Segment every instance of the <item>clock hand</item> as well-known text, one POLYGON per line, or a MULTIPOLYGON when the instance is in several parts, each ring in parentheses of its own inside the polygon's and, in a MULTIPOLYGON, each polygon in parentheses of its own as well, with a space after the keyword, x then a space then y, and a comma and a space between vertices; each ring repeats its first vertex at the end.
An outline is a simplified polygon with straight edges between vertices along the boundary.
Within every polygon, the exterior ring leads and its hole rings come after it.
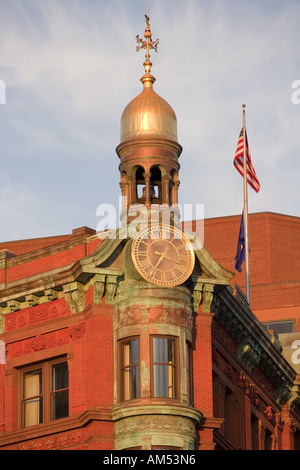
MULTIPOLYGON (((164 255, 164 258, 171 261, 175 262, 177 264, 179 261, 178 260, 173 258, 166 255, 164 255)), ((157 252, 154 253, 157 255, 162 255, 161 253, 157 252)))
POLYGON ((165 254, 163 253, 159 253, 155 252, 155 254, 159 254, 160 256, 160 257, 156 264, 152 269, 149 274, 152 275, 152 274, 158 267, 161 263, 165 257, 165 254))

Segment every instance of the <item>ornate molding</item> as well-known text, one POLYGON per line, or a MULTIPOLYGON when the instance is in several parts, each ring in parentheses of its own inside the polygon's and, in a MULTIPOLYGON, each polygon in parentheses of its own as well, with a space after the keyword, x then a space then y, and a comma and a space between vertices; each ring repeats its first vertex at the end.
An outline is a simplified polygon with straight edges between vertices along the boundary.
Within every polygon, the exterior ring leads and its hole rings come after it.
POLYGON ((161 431, 166 432, 170 432, 188 434, 195 436, 195 424, 192 420, 182 417, 169 415, 142 415, 140 416, 135 416, 122 419, 115 423, 115 433, 117 438, 126 434, 142 431, 152 431, 157 432, 161 431))
POLYGON ((243 364, 248 370, 252 370, 257 365, 270 380, 276 389, 275 395, 276 399, 280 406, 287 402, 291 396, 295 371, 290 366, 281 355, 277 345, 273 344, 268 336, 268 334, 248 307, 237 302, 229 290, 224 290, 218 295, 214 297, 213 309, 215 313, 215 317, 234 338, 238 343, 238 350, 239 358, 243 364))
POLYGON ((239 386, 243 391, 250 399, 250 400, 253 404, 257 406, 259 402, 258 395, 258 393, 254 384, 250 382, 249 378, 241 371, 239 376, 238 383, 239 386))
POLYGON ((295 385, 292 387, 291 394, 289 400, 289 405, 290 409, 294 410, 300 403, 300 398, 299 385, 295 385))
POLYGON ((245 365, 248 370, 250 370, 259 363, 261 356, 262 352, 262 348, 260 348, 258 344, 253 338, 249 337, 247 337, 239 344, 238 351, 238 355, 241 362, 245 365))
POLYGON ((3 331, 1 332, 6 332, 30 326, 70 314, 70 310, 68 306, 63 298, 43 304, 34 306, 23 310, 19 310, 9 314, 2 315, 2 323, 5 322, 5 328, 2 324, 3 331))
POLYGON ((213 299, 214 284, 204 284, 203 293, 203 302, 202 311, 208 313, 212 312, 211 311, 211 307, 213 299))
POLYGON ((202 295, 203 283, 196 283, 196 284, 193 291, 193 301, 194 311, 197 313, 199 309, 200 304, 202 300, 202 295))
POLYGON ((85 295, 84 288, 81 284, 77 282, 73 282, 73 283, 63 286, 66 301, 70 309, 72 314, 80 312, 85 308, 85 295))
POLYGON ((191 311, 193 309, 160 306, 154 307, 148 306, 146 307, 142 305, 140 306, 135 306, 115 307, 114 318, 115 327, 123 327, 135 324, 144 324, 148 323, 157 324, 164 324, 182 327, 184 327, 192 331, 194 324, 194 320, 191 311))
POLYGON ((53 436, 48 436, 44 438, 31 440, 17 445, 17 450, 53 450, 62 448, 67 447, 71 447, 85 440, 85 430, 79 430, 77 431, 73 431, 61 433, 53 436))
POLYGON ((195 281, 193 278, 190 287, 192 294, 194 311, 197 313, 201 304, 202 304, 202 311, 205 313, 209 313, 213 311, 212 307, 214 298, 214 289, 215 285, 201 281, 200 282, 197 277, 195 281))
POLYGON ((82 324, 74 325, 69 327, 70 336, 73 341, 78 340, 84 338, 86 330, 85 325, 85 323, 80 323, 82 324))
POLYGON ((107 275, 106 280, 105 300, 105 303, 108 304, 112 304, 114 300, 116 294, 117 286, 117 276, 113 275, 107 275))
POLYGON ((66 328, 55 332, 53 332, 35 336, 35 337, 8 345, 7 359, 12 359, 26 355, 56 347, 70 343, 70 331, 66 328))

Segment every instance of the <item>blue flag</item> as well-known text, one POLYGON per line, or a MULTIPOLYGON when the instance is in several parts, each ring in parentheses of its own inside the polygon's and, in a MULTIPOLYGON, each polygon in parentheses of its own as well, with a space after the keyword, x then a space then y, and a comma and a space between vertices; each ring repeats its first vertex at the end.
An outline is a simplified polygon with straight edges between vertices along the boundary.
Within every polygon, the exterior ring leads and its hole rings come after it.
POLYGON ((237 250, 235 258, 235 267, 237 271, 242 272, 241 264, 245 261, 245 238, 244 223, 243 214, 242 214, 240 226, 239 235, 237 246, 237 250))

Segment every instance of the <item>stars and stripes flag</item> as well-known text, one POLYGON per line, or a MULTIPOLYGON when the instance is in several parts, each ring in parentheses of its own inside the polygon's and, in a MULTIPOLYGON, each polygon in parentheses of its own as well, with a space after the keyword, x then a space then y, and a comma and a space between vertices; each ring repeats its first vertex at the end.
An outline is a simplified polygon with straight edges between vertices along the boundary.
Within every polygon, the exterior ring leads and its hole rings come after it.
MULTIPOLYGON (((251 159, 247 137, 247 132, 246 135, 246 148, 247 180, 248 184, 254 189, 254 191, 258 193, 260 189, 260 184, 258 180, 254 169, 252 164, 251 159)), ((243 127, 240 134, 236 151, 234 159, 234 165, 240 174, 244 177, 244 148, 243 127)))

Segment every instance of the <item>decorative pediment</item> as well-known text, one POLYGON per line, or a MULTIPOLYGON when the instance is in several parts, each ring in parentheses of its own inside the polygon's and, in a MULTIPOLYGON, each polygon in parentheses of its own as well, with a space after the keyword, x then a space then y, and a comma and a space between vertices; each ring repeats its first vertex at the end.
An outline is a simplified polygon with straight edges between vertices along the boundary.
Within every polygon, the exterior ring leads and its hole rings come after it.
POLYGON ((235 274, 228 270, 223 267, 216 261, 200 239, 196 235, 185 231, 184 232, 192 243, 194 249, 196 261, 195 268, 193 276, 198 276, 199 280, 202 279, 202 282, 211 282, 216 285, 228 285, 235 274))

